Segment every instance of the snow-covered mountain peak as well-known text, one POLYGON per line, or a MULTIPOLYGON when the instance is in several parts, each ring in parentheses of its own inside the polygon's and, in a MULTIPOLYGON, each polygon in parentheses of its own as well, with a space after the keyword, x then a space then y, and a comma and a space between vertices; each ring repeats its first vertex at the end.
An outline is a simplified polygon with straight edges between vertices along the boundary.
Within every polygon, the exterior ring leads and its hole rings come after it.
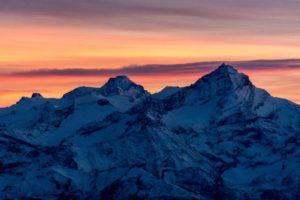
POLYGON ((243 87, 248 86, 252 87, 253 85, 250 81, 248 76, 244 74, 239 72, 233 67, 224 63, 215 70, 209 74, 204 76, 193 85, 200 88, 204 87, 209 90, 213 93, 217 92, 217 94, 224 94, 224 92, 228 92, 243 88, 243 87))
POLYGON ((249 107, 254 107, 263 102, 269 95, 266 91, 256 88, 250 81, 248 76, 242 73, 240 73, 233 67, 229 65, 223 64, 217 68, 217 69, 206 75, 201 78, 190 86, 183 88, 174 94, 163 99, 167 106, 166 106, 168 110, 184 106, 192 106, 190 111, 198 113, 194 106, 197 105, 205 105, 206 108, 211 107, 210 111, 217 107, 234 107, 232 108, 245 107, 241 105, 248 104, 253 105, 249 107))
POLYGON ((106 96, 124 95, 129 96, 135 97, 148 96, 149 94, 143 87, 143 86, 137 84, 130 80, 127 76, 121 75, 109 79, 108 82, 103 85, 100 90, 103 95, 106 96))
POLYGON ((135 84, 134 82, 130 80, 127 76, 123 75, 119 75, 121 76, 117 76, 109 79, 107 83, 106 82, 102 88, 121 87, 120 88, 124 89, 129 87, 134 84, 135 84))
POLYGON ((43 98, 43 96, 39 93, 33 93, 31 97, 32 98, 43 98))
POLYGON ((22 104, 33 103, 33 102, 37 103, 41 103, 47 100, 39 93, 34 93, 30 96, 32 97, 23 97, 16 103, 18 104, 22 104))
POLYGON ((232 66, 228 64, 224 63, 222 63, 216 70, 216 71, 224 73, 231 73, 235 74, 233 73, 238 73, 237 69, 236 69, 232 66))

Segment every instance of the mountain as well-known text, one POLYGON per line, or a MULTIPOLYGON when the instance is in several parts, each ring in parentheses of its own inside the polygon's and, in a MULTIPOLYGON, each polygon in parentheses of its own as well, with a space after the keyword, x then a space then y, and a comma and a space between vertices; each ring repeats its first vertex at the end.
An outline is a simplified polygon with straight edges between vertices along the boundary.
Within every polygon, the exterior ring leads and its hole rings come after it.
POLYGON ((108 82, 101 88, 101 94, 103 94, 105 96, 122 95, 127 96, 132 98, 136 98, 143 97, 150 95, 147 91, 144 90, 143 86, 135 84, 135 83, 131 81, 128 77, 124 76, 118 76, 114 78, 110 78, 108 82))
POLYGON ((117 111, 126 111, 134 105, 138 103, 143 99, 150 95, 142 86, 136 84, 124 76, 117 76, 119 77, 112 78, 100 88, 82 87, 77 88, 67 93, 60 99, 50 99, 44 98, 39 94, 33 94, 31 98, 23 97, 21 99, 17 104, 4 109, 0 109, 0 124, 11 132, 18 138, 25 136, 27 136, 23 138, 27 141, 31 140, 38 144, 42 144, 50 146, 58 144, 62 140, 69 135, 72 135, 77 129, 86 124, 95 121, 103 119, 110 114, 117 111))
POLYGON ((100 88, 78 88, 66 94, 60 99, 47 99, 35 93, 31 98, 23 98, 15 105, 0 110, 0 144, 1 148, 0 161, 0 196, 4 199, 36 198, 51 199, 224 199, 300 199, 300 171, 298 167, 300 163, 300 106, 287 100, 273 97, 267 92, 254 86, 247 75, 240 73, 231 66, 223 64, 214 71, 200 79, 190 86, 179 88, 167 88, 159 94, 152 95, 123 75, 113 78, 100 88))

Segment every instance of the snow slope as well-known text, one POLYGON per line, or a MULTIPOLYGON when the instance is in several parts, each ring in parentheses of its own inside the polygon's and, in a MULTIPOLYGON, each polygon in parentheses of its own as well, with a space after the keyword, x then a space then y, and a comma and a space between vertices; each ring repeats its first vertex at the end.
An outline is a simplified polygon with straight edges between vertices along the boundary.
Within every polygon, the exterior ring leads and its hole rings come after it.
POLYGON ((151 96, 154 98, 163 99, 170 96, 179 91, 180 91, 181 88, 180 87, 172 86, 168 86, 164 88, 161 91, 156 93, 151 96))

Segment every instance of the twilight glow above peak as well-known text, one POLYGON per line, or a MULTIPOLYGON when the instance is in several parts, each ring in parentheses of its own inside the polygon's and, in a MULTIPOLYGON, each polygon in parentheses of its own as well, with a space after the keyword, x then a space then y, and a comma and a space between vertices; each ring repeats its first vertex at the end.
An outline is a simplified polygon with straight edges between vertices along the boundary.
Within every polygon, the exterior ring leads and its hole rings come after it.
MULTIPOLYGON (((300 68, 298 60, 281 60, 279 65, 278 59, 300 58, 300 0, 255 0, 251 1, 231 0, 185 0, 143 1, 135 0, 0 0, 0 81, 0 106, 4 106, 14 103, 23 95, 29 96, 33 92, 40 92, 47 96, 57 97, 71 89, 80 85, 99 86, 107 79, 109 75, 81 76, 70 74, 63 76, 32 76, 17 74, 17 72, 31 72, 35 70, 74 69, 110 69, 120 70, 124 66, 135 64, 142 65, 159 63, 164 64, 188 63, 215 60, 224 61, 268 59, 271 64, 267 69, 254 63, 246 68, 241 65, 241 70, 249 74, 255 84, 268 90, 274 95, 300 102, 300 68)), ((129 74, 132 78, 152 92, 158 90, 167 85, 177 85, 181 86, 190 84, 204 73, 185 73, 182 69, 180 74, 171 76, 164 70, 157 70, 150 74, 129 74), (157 77, 164 77, 162 82, 157 83, 157 77)), ((211 65, 211 69, 218 66, 211 65)))

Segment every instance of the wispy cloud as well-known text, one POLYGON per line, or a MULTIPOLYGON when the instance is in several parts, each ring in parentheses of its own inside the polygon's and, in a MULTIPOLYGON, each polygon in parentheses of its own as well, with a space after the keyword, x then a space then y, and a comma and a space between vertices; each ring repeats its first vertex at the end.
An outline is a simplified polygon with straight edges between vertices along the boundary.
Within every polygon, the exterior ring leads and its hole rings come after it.
MULTIPOLYGON (((161 75, 173 75, 202 73, 206 73, 214 69, 222 63, 221 61, 214 61, 212 62, 201 62, 184 64, 168 65, 161 65, 157 64, 140 66, 138 65, 127 66, 125 67, 113 69, 88 69, 84 68, 50 69, 41 69, 25 71, 19 71, 8 73, 4 73, 0 74, 0 75, 5 76, 32 77, 55 76, 111 76, 123 74, 124 75, 146 76, 161 75)), ((232 65, 239 69, 244 70, 270 70, 291 69, 300 68, 300 59, 291 59, 287 60, 265 60, 243 61, 236 61, 226 62, 232 65)))
POLYGON ((130 0, 85 0, 87 1, 78 0, 0 0, 0 13, 12 15, 27 16, 32 20, 41 18, 41 23, 48 21, 60 24, 86 24, 94 26, 108 26, 121 29, 145 29, 150 30, 186 28, 186 30, 208 31, 229 32, 238 34, 238 32, 266 32, 276 34, 279 32, 291 33, 296 31, 300 31, 299 24, 300 13, 299 15, 300 3, 296 0, 288 0, 284 1, 274 0, 254 0, 250 1, 230 0, 227 1, 221 0, 208 1, 188 0, 184 1, 178 0, 154 0, 150 1, 130 0))

